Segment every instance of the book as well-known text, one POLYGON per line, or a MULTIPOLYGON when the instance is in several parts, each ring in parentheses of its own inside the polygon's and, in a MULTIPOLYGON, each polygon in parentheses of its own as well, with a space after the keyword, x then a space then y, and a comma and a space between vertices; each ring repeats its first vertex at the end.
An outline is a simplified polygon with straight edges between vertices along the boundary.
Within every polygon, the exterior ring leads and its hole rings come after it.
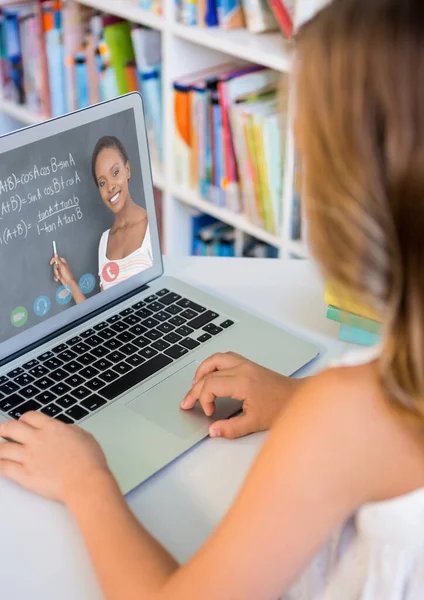
POLYGON ((66 65, 64 43, 61 22, 61 2, 45 2, 42 7, 43 11, 43 20, 46 45, 49 81, 51 113, 52 117, 61 116, 67 112, 67 104, 66 75, 65 71, 66 65))
POLYGON ((382 325, 376 321, 359 316, 359 315, 344 311, 334 306, 329 306, 327 310, 327 318, 345 325, 349 325, 373 333, 380 335, 382 334, 382 325))
POLYGON ((362 306, 352 299, 337 286, 329 284, 327 284, 325 288, 325 300, 326 304, 336 307, 344 311, 355 314, 370 320, 377 321, 379 320, 375 313, 370 309, 362 306))
POLYGON ((291 38, 293 33, 293 22, 294 4, 293 0, 268 0, 269 5, 278 24, 280 28, 283 33, 287 38, 291 38))
POLYGON ((244 14, 240 0, 219 0, 218 9, 217 8, 218 16, 219 26, 225 30, 229 29, 242 28, 246 25, 244 14))
POLYGON ((242 0, 242 4, 245 16, 247 28, 251 33, 262 33, 264 32, 278 29, 278 24, 269 5, 268 5, 266 0, 242 0))
POLYGON ((111 64, 114 70, 119 94, 124 94, 130 92, 127 80, 126 71, 126 66, 129 61, 134 61, 135 57, 133 45, 131 37, 131 27, 130 22, 122 21, 114 17, 104 16, 104 35, 105 41, 109 49, 111 60, 111 64))
POLYGON ((365 346, 373 346, 379 344, 381 341, 381 336, 375 333, 368 331, 363 330, 359 328, 350 325, 340 324, 340 333, 339 337, 340 341, 352 343, 365 346))

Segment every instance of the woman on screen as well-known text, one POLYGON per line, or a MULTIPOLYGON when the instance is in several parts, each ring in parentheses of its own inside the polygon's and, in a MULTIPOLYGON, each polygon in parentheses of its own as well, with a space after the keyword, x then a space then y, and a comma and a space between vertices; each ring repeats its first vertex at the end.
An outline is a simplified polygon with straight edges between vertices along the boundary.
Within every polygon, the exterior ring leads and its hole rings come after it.
MULTIPOLYGON (((152 249, 146 210, 133 201, 129 188, 129 181, 131 177, 131 169, 127 152, 119 139, 113 136, 105 136, 98 141, 92 154, 92 174, 104 205, 114 214, 114 222, 111 228, 103 233, 99 243, 98 262, 101 291, 105 290, 153 266, 152 249)), ((52 260, 55 281, 59 281, 70 288, 76 303, 80 303, 86 299, 75 280, 67 262, 63 257, 55 256, 52 260)))

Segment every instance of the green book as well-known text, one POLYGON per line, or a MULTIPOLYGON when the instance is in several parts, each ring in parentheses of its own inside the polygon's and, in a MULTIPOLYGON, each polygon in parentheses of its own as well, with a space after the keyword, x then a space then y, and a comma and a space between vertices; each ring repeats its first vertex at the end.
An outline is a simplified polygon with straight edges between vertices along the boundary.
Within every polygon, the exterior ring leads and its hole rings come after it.
POLYGON ((110 52, 112 66, 115 72, 117 81, 118 89, 120 95, 128 93, 130 90, 126 73, 126 66, 129 61, 134 61, 135 57, 131 34, 131 26, 129 22, 120 22, 106 26, 104 30, 105 40, 110 52))
POLYGON ((382 325, 376 321, 345 311, 333 306, 329 306, 327 312, 327 318, 334 321, 338 322, 343 325, 350 326, 380 335, 382 334, 382 325))

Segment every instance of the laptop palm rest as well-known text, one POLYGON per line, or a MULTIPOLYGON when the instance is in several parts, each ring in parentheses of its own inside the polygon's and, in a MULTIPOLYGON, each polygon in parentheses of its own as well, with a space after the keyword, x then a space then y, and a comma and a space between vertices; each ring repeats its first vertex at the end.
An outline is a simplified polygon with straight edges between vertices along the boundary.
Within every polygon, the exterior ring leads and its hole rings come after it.
POLYGON ((190 388, 199 363, 194 361, 142 393, 125 406, 131 410, 142 416, 147 420, 163 428, 174 435, 182 439, 188 438, 197 432, 207 432, 211 422, 227 418, 240 410, 241 402, 228 398, 221 398, 217 400, 215 413, 212 418, 206 417, 199 403, 190 411, 183 411, 180 407, 180 403, 190 388))

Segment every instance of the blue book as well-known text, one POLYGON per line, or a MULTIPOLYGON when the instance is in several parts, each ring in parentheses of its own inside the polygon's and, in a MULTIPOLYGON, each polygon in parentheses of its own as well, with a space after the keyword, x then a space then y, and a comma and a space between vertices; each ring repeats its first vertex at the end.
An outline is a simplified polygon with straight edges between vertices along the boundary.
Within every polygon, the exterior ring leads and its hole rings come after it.
POLYGON ((217 26, 219 24, 218 22, 218 18, 216 0, 206 0, 205 25, 209 27, 217 26))
POLYGON ((89 94, 88 69, 87 68, 86 59, 84 55, 80 54, 75 56, 74 62, 75 64, 75 77, 77 96, 77 106, 79 109, 88 107, 90 103, 89 94))
POLYGON ((341 324, 340 327, 340 332, 339 339, 343 341, 366 346, 373 346, 379 344, 381 340, 381 336, 377 334, 355 327, 349 325, 341 324))
POLYGON ((148 130, 153 132, 156 147, 160 161, 162 162, 163 154, 162 110, 161 75, 161 64, 149 67, 144 67, 142 71, 138 71, 140 83, 140 87, 144 102, 146 115, 146 122, 148 130))
POLYGON ((67 111, 67 103, 65 67, 65 57, 62 32, 57 29, 52 29, 46 32, 46 45, 48 64, 48 68, 50 88, 50 95, 52 115, 54 117, 64 115, 67 111))

